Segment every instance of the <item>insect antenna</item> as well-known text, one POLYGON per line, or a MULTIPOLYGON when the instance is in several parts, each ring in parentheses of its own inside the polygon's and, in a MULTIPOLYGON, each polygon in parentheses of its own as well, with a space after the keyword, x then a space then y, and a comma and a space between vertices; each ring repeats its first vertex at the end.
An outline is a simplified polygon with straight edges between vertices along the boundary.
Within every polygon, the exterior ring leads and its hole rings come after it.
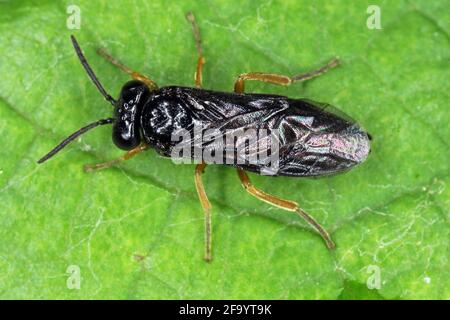
POLYGON ((94 72, 88 63, 77 41, 73 35, 71 35, 71 40, 76 53, 82 65, 86 71, 88 75, 100 93, 104 96, 106 100, 112 104, 114 106, 116 101, 108 94, 96 76, 94 72))
POLYGON ((86 126, 81 128, 75 132, 73 133, 65 139, 49 152, 47 154, 37 161, 38 165, 44 162, 53 156, 66 146, 68 144, 79 136, 92 129, 98 126, 103 125, 110 124, 114 122, 114 118, 105 118, 107 119, 102 119, 94 122, 86 126))

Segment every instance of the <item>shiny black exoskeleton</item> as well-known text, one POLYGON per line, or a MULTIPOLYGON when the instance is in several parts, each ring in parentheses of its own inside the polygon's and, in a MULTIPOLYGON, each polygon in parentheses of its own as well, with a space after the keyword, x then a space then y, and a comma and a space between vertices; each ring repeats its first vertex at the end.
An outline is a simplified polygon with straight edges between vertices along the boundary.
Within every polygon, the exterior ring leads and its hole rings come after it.
POLYGON ((336 247, 327 231, 311 216, 301 209, 296 202, 280 198, 266 193, 253 186, 244 170, 275 176, 314 177, 333 174, 347 170, 365 160, 370 151, 369 136, 355 121, 329 105, 302 99, 293 99, 283 96, 263 94, 244 94, 244 80, 258 80, 286 86, 295 81, 305 81, 321 74, 338 64, 338 59, 334 59, 321 68, 291 77, 267 73, 246 73, 239 76, 235 83, 235 93, 231 93, 200 89, 202 81, 201 72, 204 62, 199 31, 192 13, 188 13, 186 17, 192 26, 197 45, 198 59, 195 77, 196 88, 172 86, 159 88, 152 80, 130 69, 108 54, 99 50, 102 56, 136 80, 125 83, 117 100, 111 97, 101 84, 83 54, 74 36, 70 36, 73 46, 83 67, 98 90, 114 108, 114 117, 98 120, 85 126, 70 135, 39 160, 42 164, 81 135, 100 125, 113 124, 112 137, 116 146, 129 152, 118 159, 85 167, 86 171, 107 168, 132 157, 148 147, 153 147, 158 153, 176 160, 198 161, 194 174, 197 193, 205 214, 205 261, 211 261, 211 205, 206 194, 201 175, 207 164, 222 164, 235 166, 242 185, 253 196, 279 208, 296 213, 305 220, 321 235, 330 250, 336 247))
MULTIPOLYGON (((262 94, 244 94, 220 92, 195 88, 171 86, 152 91, 142 82, 134 80, 129 82, 123 87, 116 105, 113 126, 113 141, 120 149, 131 150, 144 141, 162 155, 170 157, 174 147, 181 142, 172 137, 180 130, 185 130, 193 137, 195 126, 201 126, 203 130, 215 129, 222 135, 236 130, 265 129, 276 133, 279 138, 279 168, 271 175, 300 176, 317 176, 333 174, 344 171, 365 160, 370 151, 369 136, 355 121, 329 105, 302 99, 293 99, 282 96, 262 94)), ((237 149, 236 142, 228 145, 225 139, 200 140, 199 145, 202 150, 207 148, 213 152, 223 152, 221 164, 230 164, 249 171, 259 172, 266 167, 265 157, 259 157, 254 163, 237 163, 238 152, 224 154, 223 149, 237 149)), ((248 154, 257 149, 248 144, 243 150, 248 154)), ((194 158, 194 151, 186 156, 194 158)))

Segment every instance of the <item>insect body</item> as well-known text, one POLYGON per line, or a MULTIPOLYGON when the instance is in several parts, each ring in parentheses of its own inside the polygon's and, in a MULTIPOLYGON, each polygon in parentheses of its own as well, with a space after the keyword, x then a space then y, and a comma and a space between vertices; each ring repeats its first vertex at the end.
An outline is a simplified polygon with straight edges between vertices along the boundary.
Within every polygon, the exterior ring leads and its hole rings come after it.
MULTIPOLYGON (((243 94, 220 92, 194 88, 178 87, 164 87, 150 93, 142 109, 139 125, 146 144, 150 145, 163 155, 169 157, 174 154, 172 148, 177 147, 178 142, 171 139, 177 130, 186 129, 190 137, 194 136, 195 125, 202 125, 202 130, 217 130, 218 134, 212 142, 205 139, 199 141, 199 147, 217 153, 224 153, 218 160, 222 164, 229 164, 244 170, 260 173, 263 169, 267 175, 271 170, 267 165, 267 157, 254 157, 254 163, 238 163, 239 156, 250 157, 252 152, 267 151, 258 149, 258 145, 270 146, 263 141, 267 136, 259 137, 257 133, 262 130, 272 133, 276 133, 279 144, 277 169, 271 175, 292 176, 319 176, 337 173, 348 169, 361 162, 367 157, 369 150, 369 142, 367 134, 352 120, 343 114, 337 115, 335 110, 329 105, 306 100, 292 99, 283 96, 259 94, 243 94), (237 152, 240 146, 246 142, 245 138, 227 144, 226 134, 238 132, 252 132, 256 134, 250 145, 242 146, 241 153, 237 152), (228 156, 222 150, 232 150, 228 156)), ((191 148, 187 158, 196 159, 191 148)), ((215 162, 203 159, 207 164, 215 162)))
POLYGON ((192 14, 188 13, 187 18, 192 24, 198 52, 197 72, 195 76, 196 88, 172 86, 159 88, 154 81, 128 68, 103 50, 98 52, 109 61, 132 76, 133 80, 124 85, 117 100, 113 99, 102 86, 84 57, 78 44, 72 35, 72 41, 79 59, 93 82, 102 94, 114 107, 114 117, 97 121, 75 132, 37 162, 44 162, 81 134, 99 125, 113 124, 112 139, 116 146, 128 152, 121 158, 104 163, 86 166, 87 171, 106 168, 128 159, 148 148, 153 148, 163 156, 174 157, 174 150, 184 150, 182 157, 199 161, 195 171, 195 182, 200 201, 205 213, 205 260, 211 261, 211 206, 206 195, 201 176, 207 164, 219 163, 236 167, 242 184, 249 193, 261 200, 285 210, 295 212, 307 221, 323 238, 330 249, 335 247, 327 231, 293 201, 282 199, 266 193, 253 186, 245 171, 250 171, 262 174, 301 177, 330 175, 347 170, 365 160, 370 151, 369 136, 355 121, 329 105, 302 99, 291 99, 283 96, 262 94, 244 94, 244 84, 246 80, 257 80, 285 86, 295 81, 303 81, 318 76, 338 64, 337 58, 318 70, 292 77, 266 73, 248 73, 238 76, 233 94, 201 89, 203 58, 199 31, 192 14), (173 136, 180 137, 182 132, 187 139, 180 141, 173 136), (196 150, 200 150, 201 158, 196 158, 196 150), (251 136, 240 134, 251 132, 251 136))

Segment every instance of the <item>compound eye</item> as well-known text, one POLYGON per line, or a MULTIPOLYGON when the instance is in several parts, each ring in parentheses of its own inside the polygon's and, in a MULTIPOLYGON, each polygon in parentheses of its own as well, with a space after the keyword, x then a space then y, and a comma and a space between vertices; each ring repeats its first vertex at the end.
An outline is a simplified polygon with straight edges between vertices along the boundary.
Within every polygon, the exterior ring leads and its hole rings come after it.
POLYGON ((128 82, 122 87, 119 100, 124 100, 122 101, 128 102, 132 101, 135 103, 137 103, 147 96, 148 96, 149 90, 147 86, 142 82, 137 80, 133 80, 128 82))
POLYGON ((119 148, 123 150, 130 150, 136 147, 140 144, 141 139, 140 134, 138 129, 133 122, 120 121, 116 121, 113 126, 113 130, 112 137, 114 144, 119 148))

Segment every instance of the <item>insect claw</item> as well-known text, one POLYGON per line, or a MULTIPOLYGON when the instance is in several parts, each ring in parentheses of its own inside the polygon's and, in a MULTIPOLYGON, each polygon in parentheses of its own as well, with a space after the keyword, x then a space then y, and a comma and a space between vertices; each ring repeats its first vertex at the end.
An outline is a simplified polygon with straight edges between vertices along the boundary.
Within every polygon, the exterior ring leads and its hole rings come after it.
POLYGON ((329 250, 334 250, 336 247, 335 243, 330 239, 324 239, 326 242, 326 244, 329 250))

